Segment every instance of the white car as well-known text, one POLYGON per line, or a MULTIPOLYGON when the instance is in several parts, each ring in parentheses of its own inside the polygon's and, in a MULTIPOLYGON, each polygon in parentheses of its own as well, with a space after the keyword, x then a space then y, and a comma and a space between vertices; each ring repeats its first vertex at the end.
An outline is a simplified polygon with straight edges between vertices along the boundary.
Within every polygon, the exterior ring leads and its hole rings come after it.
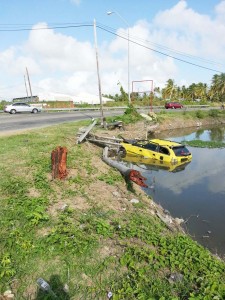
POLYGON ((27 103, 17 102, 10 105, 5 106, 4 111, 5 112, 7 112, 11 114, 15 114, 17 113, 24 112, 37 113, 41 111, 41 108, 34 105, 31 105, 27 103))

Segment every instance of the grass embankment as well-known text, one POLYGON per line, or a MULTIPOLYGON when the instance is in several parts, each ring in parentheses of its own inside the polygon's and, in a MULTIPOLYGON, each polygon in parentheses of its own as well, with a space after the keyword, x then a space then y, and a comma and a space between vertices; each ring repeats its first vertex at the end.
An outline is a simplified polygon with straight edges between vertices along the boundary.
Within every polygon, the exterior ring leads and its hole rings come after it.
POLYGON ((0 294, 10 288, 18 299, 52 299, 51 294, 45 294, 37 289, 36 281, 40 276, 50 283, 52 289, 59 299, 107 299, 107 293, 111 291, 113 300, 120 299, 225 299, 225 261, 218 260, 186 235, 171 233, 155 215, 153 202, 135 185, 128 190, 122 176, 115 170, 104 164, 101 159, 102 149, 88 143, 75 144, 75 135, 80 127, 88 123, 77 123, 65 124, 14 136, 0 138, 1 167, 0 198, 1 202, 0 211, 1 236, 0 253, 0 294), (50 155, 52 150, 59 145, 68 147, 68 158, 67 165, 70 174, 65 181, 51 180, 51 166, 50 155), (134 198, 140 202, 134 205, 129 201, 134 198))

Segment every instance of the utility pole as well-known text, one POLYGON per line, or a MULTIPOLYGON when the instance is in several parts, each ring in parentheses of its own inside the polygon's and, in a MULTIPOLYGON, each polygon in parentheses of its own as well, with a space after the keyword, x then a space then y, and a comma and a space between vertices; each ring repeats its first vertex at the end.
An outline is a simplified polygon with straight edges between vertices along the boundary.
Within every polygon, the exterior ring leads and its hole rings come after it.
POLYGON ((32 93, 30 80, 28 70, 26 66, 26 70, 28 81, 30 91, 31 101, 32 103, 33 99, 32 93))
POLYGON ((24 79, 25 87, 27 96, 28 98, 28 93, 26 81, 26 76, 24 74, 24 79))
POLYGON ((105 122, 103 112, 102 95, 101 88, 101 84, 99 68, 98 55, 97 39, 96 26, 96 21, 94 18, 94 38, 95 44, 96 60, 97 68, 98 82, 99 96, 100 102, 100 106, 102 122, 102 123, 105 128, 105 122))

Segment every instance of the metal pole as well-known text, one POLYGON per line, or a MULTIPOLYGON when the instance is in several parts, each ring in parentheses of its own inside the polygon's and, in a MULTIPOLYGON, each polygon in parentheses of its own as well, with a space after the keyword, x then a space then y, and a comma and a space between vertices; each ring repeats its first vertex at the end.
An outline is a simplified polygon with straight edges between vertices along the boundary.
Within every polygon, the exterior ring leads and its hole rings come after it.
POLYGON ((97 39, 96 26, 96 22, 94 18, 94 36, 95 44, 96 60, 97 68, 98 82, 99 96, 100 102, 100 106, 102 122, 103 126, 105 127, 104 117, 103 112, 102 97, 101 86, 100 74, 99 69, 98 54, 97 39))
POLYGON ((128 101, 129 105, 131 104, 130 93, 130 50, 129 35, 129 26, 128 28, 128 101))
POLYGON ((26 78, 24 74, 24 79, 25 87, 27 96, 28 98, 28 90, 27 89, 26 78))
POLYGON ((32 93, 30 80, 27 67, 26 68, 26 69, 28 81, 30 92, 31 97, 31 101, 32 103, 33 99, 32 93))

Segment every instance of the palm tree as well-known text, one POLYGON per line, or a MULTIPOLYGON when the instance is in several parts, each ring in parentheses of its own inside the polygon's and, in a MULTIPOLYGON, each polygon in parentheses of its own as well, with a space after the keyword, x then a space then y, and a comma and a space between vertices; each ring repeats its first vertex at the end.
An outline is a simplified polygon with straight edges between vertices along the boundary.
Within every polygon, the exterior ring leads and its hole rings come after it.
POLYGON ((221 102, 224 102, 225 98, 225 73, 221 73, 219 76, 219 84, 218 89, 219 87, 219 93, 221 98, 221 102))
POLYGON ((196 85, 197 84, 193 83, 188 87, 187 91, 187 95, 190 101, 191 99, 193 102, 196 97, 196 85))
POLYGON ((180 93, 180 97, 184 100, 188 99, 187 98, 187 88, 183 85, 181 88, 180 93))
POLYGON ((199 99, 204 100, 206 98, 207 90, 207 85, 200 82, 195 86, 195 96, 199 99))
POLYGON ((210 91, 210 96, 212 100, 217 100, 223 102, 225 101, 225 73, 221 73, 220 75, 216 74, 214 75, 212 79, 212 83, 210 91))
POLYGON ((219 100, 219 75, 217 74, 215 74, 212 79, 212 82, 211 87, 209 91, 209 96, 212 101, 215 100, 215 101, 219 100))
POLYGON ((175 95, 177 88, 175 85, 175 84, 174 80, 170 79, 167 82, 165 89, 165 95, 167 99, 168 97, 171 101, 171 98, 175 95))

